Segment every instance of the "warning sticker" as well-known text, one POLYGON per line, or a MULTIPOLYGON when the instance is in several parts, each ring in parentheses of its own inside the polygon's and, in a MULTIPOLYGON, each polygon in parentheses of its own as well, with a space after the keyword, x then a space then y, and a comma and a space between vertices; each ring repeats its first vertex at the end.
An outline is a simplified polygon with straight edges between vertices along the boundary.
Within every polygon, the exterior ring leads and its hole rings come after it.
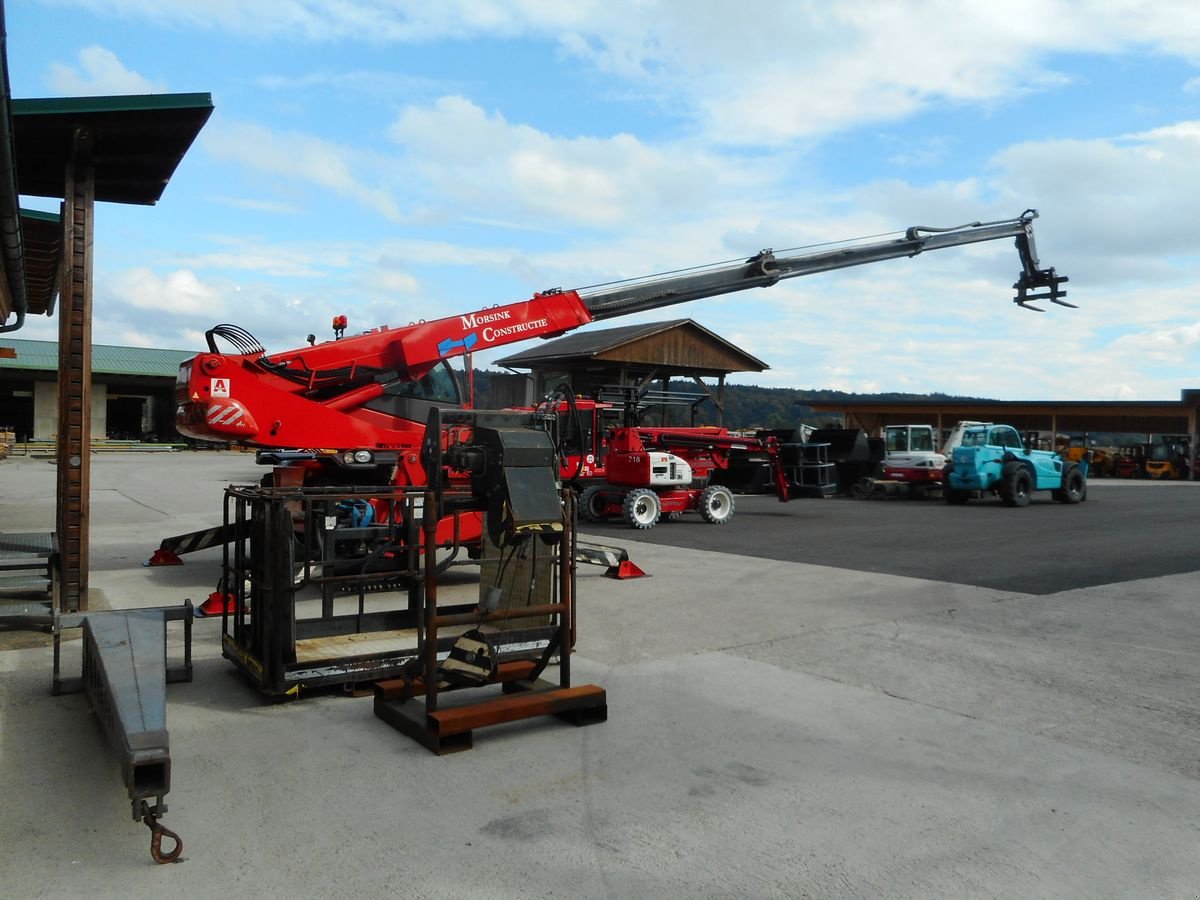
POLYGON ((230 397, 230 380, 227 378, 212 378, 210 388, 211 396, 215 398, 226 398, 230 397))

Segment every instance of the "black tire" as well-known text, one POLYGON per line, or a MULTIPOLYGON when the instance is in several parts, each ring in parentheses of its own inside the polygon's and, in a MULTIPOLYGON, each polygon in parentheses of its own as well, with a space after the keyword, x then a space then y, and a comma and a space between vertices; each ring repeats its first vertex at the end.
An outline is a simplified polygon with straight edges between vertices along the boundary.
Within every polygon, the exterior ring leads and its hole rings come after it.
POLYGON ((1005 465, 999 490, 1002 501, 1006 506, 1019 508, 1027 506, 1030 502, 1033 488, 1033 480, 1028 469, 1019 463, 1014 462, 1005 465))
POLYGON ((1062 487, 1059 492, 1061 503, 1076 504, 1086 499, 1086 480, 1079 466, 1074 464, 1065 470, 1062 482, 1062 487))
POLYGON ((711 524, 723 525, 732 517, 735 507, 735 500, 729 489, 721 485, 711 485, 702 492, 699 499, 699 510, 703 518, 711 524))
POLYGON ((950 486, 950 478, 953 468, 951 463, 947 463, 942 470, 942 492, 944 501, 951 505, 964 505, 970 500, 970 491, 959 489, 955 489, 950 486))
POLYGON ((625 520, 632 527, 643 530, 651 528, 658 522, 661 515, 661 505, 658 495, 652 490, 648 488, 638 488, 629 492, 625 497, 622 508, 625 520))
POLYGON ((580 496, 578 506, 580 516, 588 522, 600 523, 606 520, 605 508, 606 502, 603 486, 591 486, 584 489, 580 496))

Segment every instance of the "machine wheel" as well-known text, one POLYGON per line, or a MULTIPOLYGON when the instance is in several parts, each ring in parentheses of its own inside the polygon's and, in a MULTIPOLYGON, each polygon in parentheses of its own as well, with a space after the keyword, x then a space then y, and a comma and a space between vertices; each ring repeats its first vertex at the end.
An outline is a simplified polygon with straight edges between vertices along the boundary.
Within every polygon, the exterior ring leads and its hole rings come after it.
POLYGON ((1059 493, 1061 502, 1072 504, 1081 502, 1086 496, 1086 481, 1082 472, 1076 464, 1066 470, 1063 477, 1062 487, 1059 493))
POLYGON ((648 529, 652 527, 658 522, 661 512, 661 505, 658 495, 652 490, 648 488, 638 488, 631 491, 626 495, 623 505, 624 518, 630 526, 639 529, 648 529))
POLYGON ((588 522, 597 523, 603 522, 606 517, 605 511, 606 503, 604 488, 600 486, 589 486, 581 493, 578 506, 580 516, 588 522))
POLYGON ((1004 466, 1000 488, 1000 495, 1004 505, 1012 507, 1024 507, 1029 504, 1033 487, 1033 483, 1028 469, 1018 463, 1009 463, 1004 466))
POLYGON ((950 477, 953 470, 951 463, 947 463, 942 472, 942 492, 945 502, 952 505, 964 505, 970 500, 970 491, 959 489, 955 489, 950 486, 950 477))
POLYGON ((732 517, 735 507, 735 502, 732 493, 725 487, 721 485, 711 485, 702 492, 699 499, 699 510, 703 518, 711 524, 724 524, 732 517))

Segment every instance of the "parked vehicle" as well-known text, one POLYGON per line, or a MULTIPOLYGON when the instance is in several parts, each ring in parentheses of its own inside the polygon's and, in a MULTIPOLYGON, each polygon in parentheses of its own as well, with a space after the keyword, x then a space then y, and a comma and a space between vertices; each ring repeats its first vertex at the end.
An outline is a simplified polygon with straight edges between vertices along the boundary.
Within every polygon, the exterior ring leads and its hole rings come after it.
POLYGON ((1027 448, 1017 430, 1010 425, 980 425, 964 429, 961 441, 943 472, 943 494, 947 502, 953 504, 965 504, 975 492, 997 494, 1008 507, 1027 507, 1035 490, 1049 490, 1056 501, 1074 504, 1086 499, 1087 459, 1077 463, 1067 461, 1057 452, 1027 448))

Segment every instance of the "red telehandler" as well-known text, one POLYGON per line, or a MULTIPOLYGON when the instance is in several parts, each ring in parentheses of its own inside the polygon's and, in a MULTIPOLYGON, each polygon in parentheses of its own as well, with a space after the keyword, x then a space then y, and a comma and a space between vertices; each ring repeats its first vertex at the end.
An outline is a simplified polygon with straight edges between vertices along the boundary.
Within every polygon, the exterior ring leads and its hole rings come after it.
MULTIPOLYGON (((535 337, 553 337, 601 320, 778 283, 784 279, 998 239, 1014 239, 1021 262, 1014 301, 1022 307, 1040 299, 1066 306, 1063 276, 1039 264, 1033 237, 1034 209, 1014 219, 944 228, 911 227, 899 238, 807 251, 762 251, 748 259, 594 287, 540 292, 526 300, 431 321, 346 335, 344 318, 334 319, 335 340, 274 354, 238 325, 220 324, 206 333, 208 349, 182 364, 176 386, 178 430, 200 441, 235 442, 260 449, 260 461, 277 463, 259 487, 229 486, 223 526, 165 540, 147 565, 177 564, 179 553, 223 545, 222 580, 201 610, 223 614, 223 651, 261 690, 279 696, 307 686, 366 681, 395 674, 419 657, 426 674, 439 668, 435 655, 451 651, 451 636, 436 637, 440 624, 499 623, 522 616, 552 615, 561 631, 540 652, 534 675, 561 649, 564 673, 574 639, 574 561, 580 559, 573 521, 579 499, 562 487, 600 478, 599 470, 584 471, 588 448, 573 460, 557 400, 536 411, 466 409, 451 359, 535 337), (442 610, 437 601, 437 579, 461 549, 481 561, 477 606, 442 610), (380 653, 333 653, 322 641, 360 632, 405 633, 416 628, 418 649, 406 646, 380 653), (403 609, 369 610, 364 592, 398 587, 408 594, 403 609), (319 587, 321 611, 317 619, 297 616, 297 596, 319 587), (352 612, 342 607, 348 594, 358 593, 352 612)), ((672 495, 666 514, 674 513, 680 496, 717 520, 733 508, 697 482, 713 477, 743 440, 692 429, 626 430, 624 445, 595 404, 591 432, 596 448, 621 450, 632 466, 635 439, 665 455, 688 461, 693 475, 683 495, 672 495)), ((515 630, 497 659, 532 645, 515 630)), ((417 682, 409 681, 399 694, 409 697, 417 682)), ((781 499, 791 486, 776 482, 781 499)), ((781 444, 782 456, 799 446, 781 444)))
MULTIPOLYGON (((423 443, 431 412, 465 407, 450 359, 536 337, 551 338, 593 322, 757 287, 769 287, 788 278, 917 255, 924 252, 1007 238, 1014 239, 1021 261, 1014 303, 1040 311, 1031 301, 1046 300, 1066 307, 1065 277, 1040 266, 1032 233, 1037 211, 1030 209, 1013 219, 942 228, 913 226, 898 238, 803 252, 763 250, 749 259, 572 290, 552 289, 522 301, 401 327, 381 326, 360 334, 344 336, 345 318, 335 320, 335 340, 271 354, 250 334, 236 325, 221 324, 206 332, 208 349, 182 364, 176 386, 176 428, 186 436, 206 442, 235 442, 265 450, 261 458, 279 463, 263 485, 284 488, 346 486, 403 488, 432 482, 424 460, 436 458, 423 443), (218 339, 233 349, 219 350, 218 339)), ((438 529, 438 541, 469 545, 479 530, 479 521, 447 517, 438 529)), ((162 564, 161 558, 215 544, 199 532, 166 540, 149 565, 162 564)), ((356 524, 388 515, 385 507, 351 510, 356 524)), ((560 475, 569 482, 578 462, 561 458, 560 475)), ((445 471, 446 480, 464 482, 465 474, 445 471)))
POLYGON ((1031 309, 1028 302, 1043 299, 1066 306, 1064 281, 1052 268, 1040 268, 1033 239, 1034 209, 1014 219, 948 228, 912 227, 900 238, 819 251, 787 254, 765 250, 746 260, 594 287, 536 293, 531 299, 404 327, 381 326, 367 332, 271 355, 247 332, 236 325, 221 324, 206 332, 208 350, 182 364, 176 388, 177 426, 182 434, 201 441, 236 442, 265 449, 321 448, 320 453, 283 468, 276 478, 302 484, 426 484, 428 479, 421 465, 420 450, 430 407, 462 407, 458 381, 447 362, 455 357, 536 337, 551 338, 593 322, 757 287, 769 287, 785 279, 997 239, 1014 238, 1022 262, 1014 302, 1031 309), (230 344, 232 352, 218 350, 218 338, 230 344))

